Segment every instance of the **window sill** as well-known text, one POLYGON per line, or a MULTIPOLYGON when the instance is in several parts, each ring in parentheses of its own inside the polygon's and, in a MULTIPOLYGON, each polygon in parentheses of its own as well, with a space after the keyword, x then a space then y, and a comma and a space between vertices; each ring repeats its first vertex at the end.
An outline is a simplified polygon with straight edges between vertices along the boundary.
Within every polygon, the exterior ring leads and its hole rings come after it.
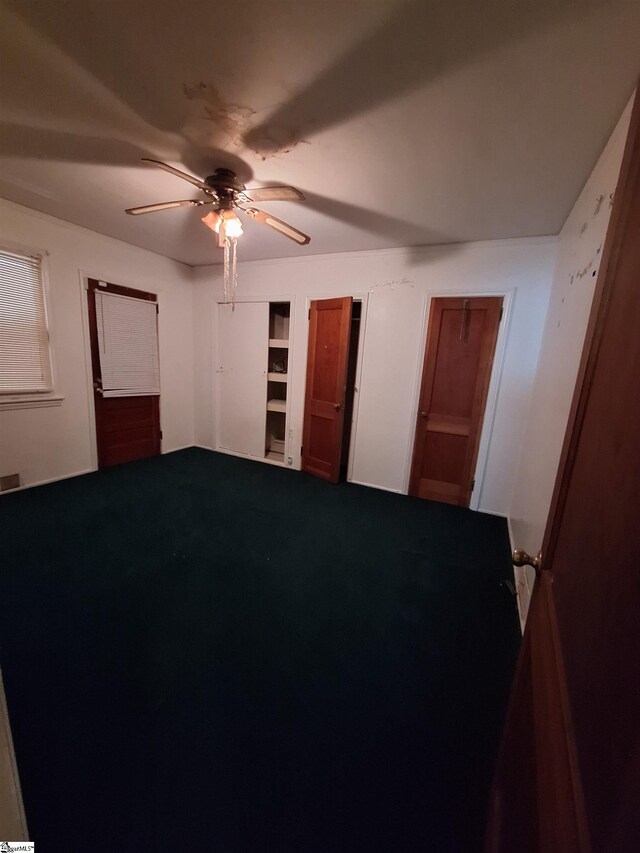
POLYGON ((0 397, 0 411, 60 406, 65 398, 61 396, 47 396, 25 395, 8 395, 5 397, 0 397))

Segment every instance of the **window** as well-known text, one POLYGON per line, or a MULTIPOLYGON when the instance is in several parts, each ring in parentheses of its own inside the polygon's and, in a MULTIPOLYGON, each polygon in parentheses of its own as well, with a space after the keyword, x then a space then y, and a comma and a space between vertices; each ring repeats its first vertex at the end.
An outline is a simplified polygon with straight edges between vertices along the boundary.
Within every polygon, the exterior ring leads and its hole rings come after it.
POLYGON ((35 254, 22 254, 0 249, 0 403, 8 401, 8 394, 14 399, 18 396, 51 394, 53 387, 51 360, 46 314, 42 264, 42 256, 35 254))
POLYGON ((108 292, 95 291, 96 316, 103 397, 160 395, 160 385, 157 324, 157 303, 108 292))

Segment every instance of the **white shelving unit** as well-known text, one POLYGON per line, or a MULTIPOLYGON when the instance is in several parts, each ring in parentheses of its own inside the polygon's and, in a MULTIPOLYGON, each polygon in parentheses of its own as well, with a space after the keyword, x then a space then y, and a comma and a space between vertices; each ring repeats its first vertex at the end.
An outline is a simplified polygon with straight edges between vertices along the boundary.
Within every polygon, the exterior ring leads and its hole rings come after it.
POLYGON ((285 464, 286 436, 288 413, 288 386, 290 307, 289 301, 269 304, 269 338, 268 343, 267 390, 265 452, 265 458, 272 463, 285 464))

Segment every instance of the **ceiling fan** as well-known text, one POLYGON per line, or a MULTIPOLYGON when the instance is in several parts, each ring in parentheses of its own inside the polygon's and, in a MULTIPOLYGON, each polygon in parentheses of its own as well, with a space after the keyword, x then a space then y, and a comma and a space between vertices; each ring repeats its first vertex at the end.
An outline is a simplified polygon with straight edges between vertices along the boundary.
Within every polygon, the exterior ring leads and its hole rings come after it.
POLYGON ((277 201, 303 201, 305 197, 302 192, 290 186, 278 186, 247 188, 231 169, 219 168, 211 175, 202 180, 160 161, 142 157, 145 162, 164 170, 198 187, 204 194, 205 198, 173 201, 142 206, 127 209, 126 213, 136 215, 181 207, 211 207, 210 211, 203 217, 203 222, 218 233, 219 246, 224 246, 227 239, 234 240, 242 234, 242 222, 235 211, 240 210, 254 221, 267 226, 301 245, 309 244, 311 238, 294 227, 271 215, 252 206, 254 202, 277 201))

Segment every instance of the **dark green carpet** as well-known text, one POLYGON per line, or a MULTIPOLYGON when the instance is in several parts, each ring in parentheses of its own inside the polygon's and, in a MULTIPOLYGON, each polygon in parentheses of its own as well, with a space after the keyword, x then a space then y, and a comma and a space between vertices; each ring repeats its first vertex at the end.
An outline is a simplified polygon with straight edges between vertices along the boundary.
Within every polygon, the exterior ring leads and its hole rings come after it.
POLYGON ((480 851, 485 806, 519 639, 514 603, 501 581, 512 574, 505 520, 351 485, 331 486, 307 475, 193 449, 2 497, 0 501, 2 559, 0 564, 1 660, 30 833, 40 853, 141 853, 159 850, 322 853, 365 851, 480 851))

